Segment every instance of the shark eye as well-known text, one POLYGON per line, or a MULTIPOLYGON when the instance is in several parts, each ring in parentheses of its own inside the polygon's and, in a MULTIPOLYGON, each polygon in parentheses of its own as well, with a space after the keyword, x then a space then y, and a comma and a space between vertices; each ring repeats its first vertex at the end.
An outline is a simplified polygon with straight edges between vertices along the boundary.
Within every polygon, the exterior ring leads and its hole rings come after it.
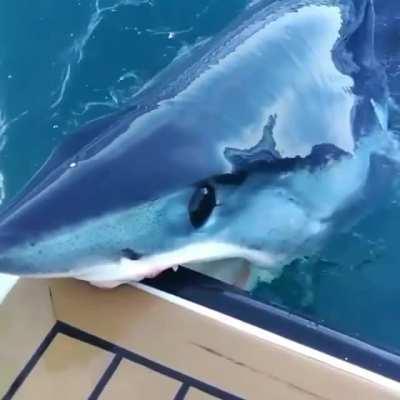
POLYGON ((216 205, 216 196, 214 188, 207 184, 196 188, 196 189, 190 200, 188 210, 191 223, 194 228, 200 228, 207 221, 216 205))

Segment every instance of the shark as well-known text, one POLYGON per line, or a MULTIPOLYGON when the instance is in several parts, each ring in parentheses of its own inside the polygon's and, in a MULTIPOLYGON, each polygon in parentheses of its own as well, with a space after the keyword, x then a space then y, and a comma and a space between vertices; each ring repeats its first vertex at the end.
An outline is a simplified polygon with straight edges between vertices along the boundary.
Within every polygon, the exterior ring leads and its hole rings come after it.
POLYGON ((291 261, 317 251, 334 234, 362 216, 392 182, 398 162, 398 140, 388 127, 389 96, 384 69, 379 65, 374 52, 375 20, 373 0, 259 0, 252 3, 223 31, 180 57, 145 86, 119 111, 92 121, 67 136, 22 190, 0 211, 0 272, 27 277, 71 277, 91 282, 99 287, 111 287, 156 276, 166 270, 183 265, 243 286, 257 279, 272 280, 291 261))

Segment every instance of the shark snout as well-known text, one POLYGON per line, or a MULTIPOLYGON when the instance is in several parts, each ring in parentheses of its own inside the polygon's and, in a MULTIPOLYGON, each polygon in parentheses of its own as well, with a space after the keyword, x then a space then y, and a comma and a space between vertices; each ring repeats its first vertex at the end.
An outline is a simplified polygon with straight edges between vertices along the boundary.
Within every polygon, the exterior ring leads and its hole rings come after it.
POLYGON ((29 257, 24 260, 25 249, 30 248, 34 248, 37 244, 37 238, 30 236, 25 232, 18 231, 7 229, 8 226, 0 225, 0 273, 6 273, 18 275, 24 275, 32 273, 32 266, 29 261, 29 257))
POLYGON ((29 239, 28 235, 26 233, 9 229, 8 227, 0 224, 0 257, 6 255, 9 250, 22 244, 30 241, 33 246, 37 242, 33 237, 29 239))

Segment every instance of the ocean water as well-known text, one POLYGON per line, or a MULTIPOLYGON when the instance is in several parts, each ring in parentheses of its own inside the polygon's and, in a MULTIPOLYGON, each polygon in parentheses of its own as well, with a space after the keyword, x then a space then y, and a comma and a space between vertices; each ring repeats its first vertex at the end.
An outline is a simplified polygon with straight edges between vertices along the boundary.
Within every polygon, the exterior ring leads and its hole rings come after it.
MULTIPOLYGON (((4 0, 0 5, 0 199, 5 202, 18 192, 45 160, 53 149, 75 128, 96 117, 117 109, 148 81, 183 52, 218 33, 248 4, 250 0, 82 0, 63 2, 43 0, 37 2, 4 0)), ((260 283, 251 294, 258 299, 279 305, 348 334, 400 353, 400 266, 398 262, 400 207, 400 187, 394 187, 392 192, 382 197, 378 206, 350 231, 334 237, 320 253, 310 258, 298 260, 285 268, 282 275, 269 284, 260 283)), ((400 3, 396 0, 376 0, 377 34, 376 40, 379 60, 388 73, 389 84, 394 106, 400 99, 400 3)), ((393 130, 400 129, 397 113, 393 111, 390 123, 393 130)))

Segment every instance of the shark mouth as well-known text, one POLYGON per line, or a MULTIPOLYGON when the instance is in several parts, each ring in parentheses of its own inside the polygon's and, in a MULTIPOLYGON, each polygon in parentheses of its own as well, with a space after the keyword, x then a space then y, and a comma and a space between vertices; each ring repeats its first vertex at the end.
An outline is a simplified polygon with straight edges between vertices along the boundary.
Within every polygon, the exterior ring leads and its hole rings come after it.
POLYGON ((134 260, 124 257, 120 259, 119 263, 108 263, 94 266, 89 270, 83 272, 78 275, 74 275, 75 278, 91 282, 94 286, 109 288, 115 287, 123 283, 132 281, 137 282, 147 278, 152 278, 171 268, 176 269, 180 266, 189 266, 193 269, 198 269, 200 265, 221 260, 238 259, 253 265, 261 265, 275 269, 277 265, 281 265, 284 258, 283 256, 262 251, 243 247, 229 243, 209 241, 208 242, 194 243, 175 250, 134 260))

